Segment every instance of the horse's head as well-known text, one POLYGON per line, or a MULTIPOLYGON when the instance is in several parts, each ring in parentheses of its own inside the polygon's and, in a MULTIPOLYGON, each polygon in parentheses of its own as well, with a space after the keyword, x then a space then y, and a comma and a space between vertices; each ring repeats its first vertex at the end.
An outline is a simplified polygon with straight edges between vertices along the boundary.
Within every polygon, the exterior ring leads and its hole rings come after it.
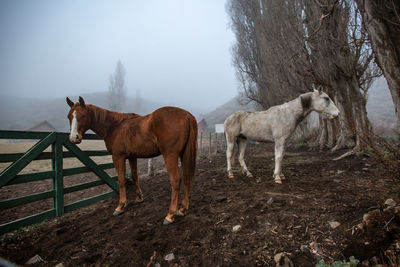
POLYGON ((79 96, 79 102, 73 103, 67 96, 66 101, 71 108, 68 114, 68 118, 70 122, 70 133, 69 138, 72 143, 79 144, 82 140, 85 131, 89 129, 90 121, 88 114, 88 109, 83 98, 79 96))
POLYGON ((321 91, 322 90, 314 90, 311 96, 312 100, 312 109, 326 117, 330 119, 336 118, 339 114, 340 113, 338 109, 334 103, 326 93, 321 91))

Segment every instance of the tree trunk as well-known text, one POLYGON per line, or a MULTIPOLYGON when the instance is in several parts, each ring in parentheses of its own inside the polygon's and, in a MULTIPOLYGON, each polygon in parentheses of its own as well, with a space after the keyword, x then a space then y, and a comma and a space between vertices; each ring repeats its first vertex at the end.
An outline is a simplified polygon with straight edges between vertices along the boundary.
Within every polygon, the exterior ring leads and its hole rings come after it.
POLYGON ((319 116, 320 131, 318 139, 319 150, 322 151, 327 146, 328 136, 327 120, 322 118, 323 117, 319 116))
POLYGON ((384 0, 380 1, 372 0, 356 0, 359 9, 362 15, 364 25, 368 33, 377 62, 387 80, 389 89, 391 93, 397 120, 397 132, 400 133, 400 25, 400 2, 397 0, 384 0))

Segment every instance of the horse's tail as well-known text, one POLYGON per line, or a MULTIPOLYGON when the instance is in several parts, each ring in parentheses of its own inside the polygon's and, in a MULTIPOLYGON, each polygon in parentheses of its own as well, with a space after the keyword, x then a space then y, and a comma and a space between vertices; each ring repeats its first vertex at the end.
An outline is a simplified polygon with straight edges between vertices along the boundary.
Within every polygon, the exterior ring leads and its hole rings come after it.
POLYGON ((197 123, 194 117, 190 115, 189 120, 189 135, 185 147, 181 156, 182 167, 183 175, 183 179, 188 179, 191 184, 195 173, 197 153, 197 123))

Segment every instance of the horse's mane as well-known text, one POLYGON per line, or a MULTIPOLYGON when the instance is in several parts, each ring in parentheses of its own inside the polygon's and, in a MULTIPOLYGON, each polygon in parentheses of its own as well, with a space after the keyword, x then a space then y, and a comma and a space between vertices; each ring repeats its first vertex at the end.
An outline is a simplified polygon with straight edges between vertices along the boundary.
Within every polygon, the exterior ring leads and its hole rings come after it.
POLYGON ((302 94, 298 97, 300 97, 301 103, 303 110, 308 110, 311 106, 312 99, 311 96, 312 93, 308 93, 310 92, 303 94, 302 94))
POLYGON ((106 124, 112 121, 115 122, 121 122, 124 120, 131 118, 139 117, 139 115, 134 113, 121 113, 113 111, 108 110, 94 105, 88 104, 87 106, 92 113, 93 114, 93 118, 97 123, 102 124, 106 124))

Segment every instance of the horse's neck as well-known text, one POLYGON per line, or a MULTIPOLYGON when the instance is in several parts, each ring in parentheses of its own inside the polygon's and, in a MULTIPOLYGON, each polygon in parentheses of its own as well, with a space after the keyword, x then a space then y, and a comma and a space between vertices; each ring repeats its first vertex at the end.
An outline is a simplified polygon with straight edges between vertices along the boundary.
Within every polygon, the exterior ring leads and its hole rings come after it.
POLYGON ((292 100, 295 112, 294 111, 296 122, 296 126, 301 122, 311 113, 311 109, 310 108, 304 109, 302 105, 300 97, 296 98, 297 99, 292 100))
POLYGON ((288 102, 283 104, 283 105, 287 105, 287 107, 290 111, 291 114, 293 114, 293 117, 292 117, 295 121, 295 127, 309 115, 311 111, 310 109, 304 109, 301 103, 301 101, 300 97, 298 97, 288 102))
POLYGON ((122 117, 127 114, 125 114, 111 111, 92 105, 88 105, 89 111, 90 109, 91 122, 90 129, 103 139, 104 139, 109 135, 110 135, 116 126, 121 123, 121 117, 122 117))

